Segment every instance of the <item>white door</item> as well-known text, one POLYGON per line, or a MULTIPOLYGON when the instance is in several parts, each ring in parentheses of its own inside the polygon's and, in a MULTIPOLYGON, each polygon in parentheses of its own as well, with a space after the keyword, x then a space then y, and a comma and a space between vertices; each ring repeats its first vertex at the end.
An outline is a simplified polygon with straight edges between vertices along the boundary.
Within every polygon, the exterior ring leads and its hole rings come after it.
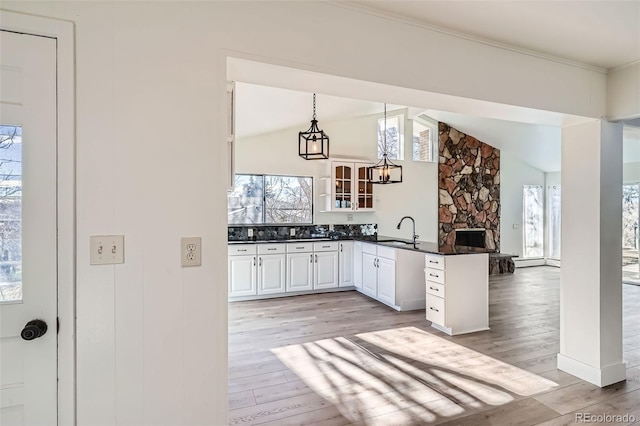
POLYGON ((319 289, 334 288, 339 286, 338 279, 338 252, 332 251, 334 252, 319 252, 314 254, 315 260, 315 273, 314 271, 315 279, 314 288, 319 289))
POLYGON ((377 257, 371 254, 367 253, 363 253, 362 258, 362 292, 372 297, 377 297, 377 257))
POLYGON ((258 269, 259 273, 258 288, 258 294, 266 294, 285 293, 285 254, 280 254, 278 255, 262 255, 258 257, 258 269))
POLYGON ((228 263, 229 297, 247 296, 256 295, 257 293, 256 276, 256 256, 252 255, 246 255, 242 256, 228 256, 228 263))
POLYGON ((354 286, 353 271, 354 266, 353 257, 353 242, 341 242, 339 245, 339 272, 339 286, 342 287, 354 286))
POLYGON ((56 43, 54 39, 0 31, 0 425, 55 425, 57 421, 57 279, 56 197, 56 43), (39 321, 26 327, 33 319, 39 321))
POLYGON ((390 305, 395 305, 395 262, 396 261, 380 257, 378 260, 378 281, 377 296, 380 301, 390 305))
POLYGON ((308 291, 313 289, 313 253, 293 253, 287 255, 288 268, 286 290, 287 292, 300 291, 308 291))

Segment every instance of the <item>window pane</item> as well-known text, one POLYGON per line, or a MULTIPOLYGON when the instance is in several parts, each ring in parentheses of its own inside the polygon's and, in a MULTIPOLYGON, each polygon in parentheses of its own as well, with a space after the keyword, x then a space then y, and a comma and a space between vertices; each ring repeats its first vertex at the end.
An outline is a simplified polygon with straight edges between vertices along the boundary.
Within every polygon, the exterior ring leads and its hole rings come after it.
POLYGON ((413 122, 413 161, 424 161, 428 162, 432 161, 432 133, 431 128, 415 120, 413 122))
POLYGON ((312 178, 308 177, 265 176, 265 201, 266 223, 312 223, 312 178))
POLYGON ((22 300, 22 248, 21 241, 22 225, 21 221, 22 181, 21 163, 22 159, 22 128, 15 126, 0 126, 0 259, 0 302, 13 302, 22 300))
POLYGON ((524 186, 523 190, 524 238, 524 257, 544 257, 543 242, 543 186, 535 186, 524 186))
POLYGON ((555 259, 560 259, 561 237, 561 191, 560 186, 550 186, 549 191, 549 257, 555 259))
MULTIPOLYGON (((387 117, 386 124, 386 151, 389 159, 397 160, 402 160, 401 156, 402 154, 401 150, 402 136, 401 138, 400 120, 401 116, 396 116, 392 117, 387 117)), ((383 118, 378 120, 378 158, 380 159, 385 151, 385 142, 384 138, 385 126, 385 120, 383 118)))
POLYGON ((623 236, 622 246, 626 249, 638 249, 638 233, 639 201, 640 197, 638 184, 633 184, 629 185, 623 185, 623 236))
POLYGON ((263 206, 264 192, 263 175, 235 175, 234 190, 228 194, 228 224, 256 224, 263 223, 263 214, 264 210, 263 206))

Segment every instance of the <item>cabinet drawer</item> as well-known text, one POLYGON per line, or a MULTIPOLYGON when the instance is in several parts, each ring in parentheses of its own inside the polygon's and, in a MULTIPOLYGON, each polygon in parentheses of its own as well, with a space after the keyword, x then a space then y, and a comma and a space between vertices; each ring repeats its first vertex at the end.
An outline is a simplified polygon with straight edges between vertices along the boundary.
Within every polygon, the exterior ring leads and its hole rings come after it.
POLYGON ((256 244, 235 244, 228 246, 228 255, 232 256, 235 255, 251 255, 256 254, 256 244))
POLYGON ((425 277, 427 281, 432 281, 443 284, 445 283, 445 271, 428 267, 425 270, 425 277))
POLYGON ((282 254, 286 252, 286 244, 260 244, 257 246, 257 250, 258 254, 282 254))
POLYGON ((386 247, 382 246, 378 246, 377 249, 377 253, 378 257, 381 257, 393 260, 397 259, 396 258, 396 250, 393 248, 386 247))
POLYGON ((445 299, 440 297, 434 296, 430 294, 426 294, 426 319, 436 324, 446 327, 445 320, 445 299))
POLYGON ((317 242, 313 243, 313 250, 317 252, 330 251, 338 251, 338 247, 339 243, 336 241, 334 242, 317 242))
POLYGON ((443 255, 427 254, 425 256, 425 266, 428 268, 432 268, 442 270, 446 269, 445 268, 445 258, 443 255))
POLYGON ((312 252, 313 250, 313 243, 288 243, 286 247, 286 249, 287 253, 306 252, 312 252))
POLYGON ((427 281, 426 284, 426 289, 427 293, 436 296, 441 297, 445 297, 445 285, 440 283, 438 283, 431 281, 427 281))

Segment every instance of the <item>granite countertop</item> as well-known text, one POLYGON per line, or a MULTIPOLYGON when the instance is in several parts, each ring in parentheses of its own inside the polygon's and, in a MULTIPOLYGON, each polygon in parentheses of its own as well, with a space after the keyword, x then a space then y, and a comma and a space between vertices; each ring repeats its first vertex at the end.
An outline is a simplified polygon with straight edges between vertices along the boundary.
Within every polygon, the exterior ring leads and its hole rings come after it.
POLYGON ((412 241, 413 240, 379 235, 377 236, 341 236, 338 238, 318 237, 314 238, 294 239, 280 240, 258 240, 228 241, 228 244, 251 244, 305 242, 336 241, 345 240, 353 240, 376 244, 394 248, 427 253, 446 255, 478 254, 485 253, 495 253, 495 250, 466 246, 452 246, 454 247, 440 246, 434 242, 422 241, 418 240, 415 246, 412 241))

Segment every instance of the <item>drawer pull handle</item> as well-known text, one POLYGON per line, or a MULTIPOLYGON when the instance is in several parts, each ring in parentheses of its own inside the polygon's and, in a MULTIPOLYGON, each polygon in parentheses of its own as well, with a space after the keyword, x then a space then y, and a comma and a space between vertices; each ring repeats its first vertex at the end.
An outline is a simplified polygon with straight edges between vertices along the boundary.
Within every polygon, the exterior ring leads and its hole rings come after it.
POLYGON ((266 250, 271 251, 277 250, 277 248, 269 248, 266 250))
POLYGON ((439 276, 440 275, 430 273, 429 276, 438 278, 439 276))
POLYGON ((241 252, 245 252, 248 250, 246 249, 239 249, 236 251, 241 252))
POLYGON ((429 260, 429 264, 430 263, 438 264, 439 262, 440 261, 429 260))
POLYGON ((323 245, 322 248, 329 248, 332 246, 328 245, 323 245))
POLYGON ((304 246, 300 247, 296 247, 296 249, 304 249, 304 246))
POLYGON ((430 286, 429 288, 432 290, 436 291, 440 291, 439 290, 438 288, 434 288, 430 286))
POLYGON ((433 307, 430 307, 430 310, 437 312, 439 312, 439 310, 433 307))

